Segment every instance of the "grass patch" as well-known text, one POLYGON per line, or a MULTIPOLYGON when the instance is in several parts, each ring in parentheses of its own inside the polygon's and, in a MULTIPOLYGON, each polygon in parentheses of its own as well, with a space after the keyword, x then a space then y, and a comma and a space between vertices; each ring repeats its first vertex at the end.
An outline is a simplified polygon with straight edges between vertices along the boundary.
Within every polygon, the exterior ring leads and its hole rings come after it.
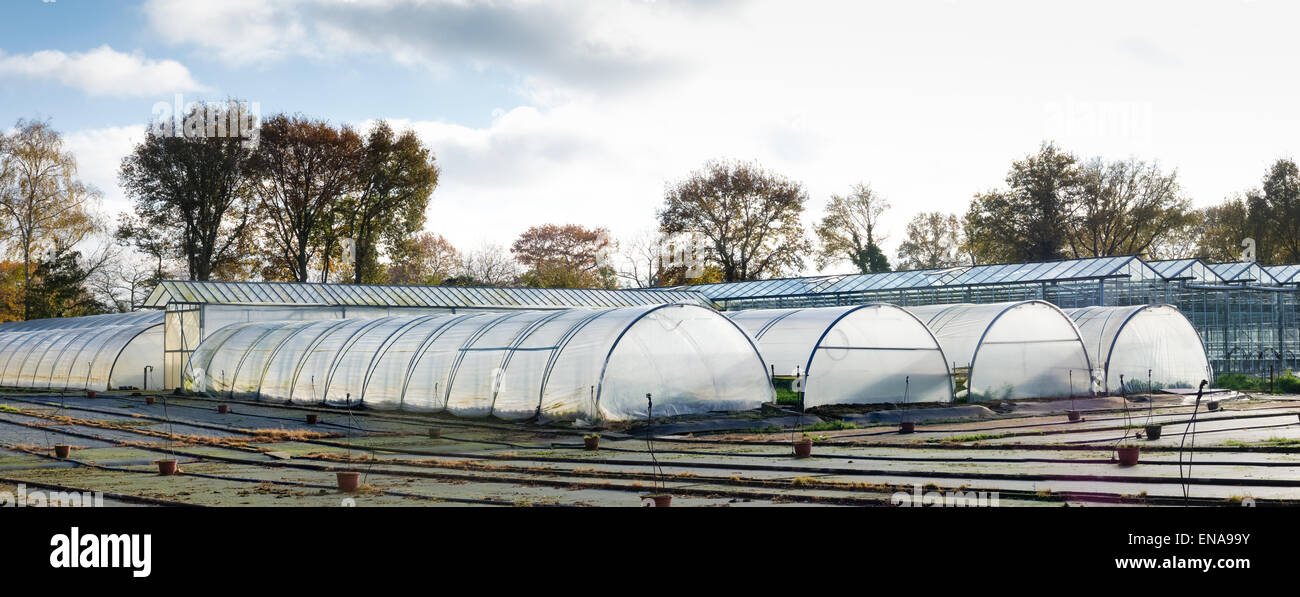
POLYGON ((955 443, 976 442, 1007 437, 1011 434, 1001 433, 1003 434, 976 433, 978 434, 972 434, 944 437, 946 438, 933 438, 925 440, 928 443, 955 443))
POLYGON ((804 431, 831 431, 856 429, 860 428, 856 424, 843 421, 844 420, 832 420, 828 421, 824 421, 804 427, 804 431))
POLYGON ((786 388, 777 387, 775 388, 776 396, 776 400, 778 404, 785 404, 798 405, 801 401, 798 393, 786 388))

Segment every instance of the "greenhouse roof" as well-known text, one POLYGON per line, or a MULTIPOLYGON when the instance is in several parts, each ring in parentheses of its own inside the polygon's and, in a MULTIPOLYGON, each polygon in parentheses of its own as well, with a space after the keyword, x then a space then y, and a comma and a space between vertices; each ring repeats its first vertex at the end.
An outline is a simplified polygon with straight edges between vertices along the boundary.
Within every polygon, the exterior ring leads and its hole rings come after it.
POLYGON ((1267 285, 1273 285, 1277 283, 1274 277, 1256 262, 1231 262, 1227 263, 1209 264, 1210 269, 1212 270, 1225 281, 1234 282, 1255 282, 1267 285))
POLYGON ((727 300, 760 297, 867 292, 945 287, 957 287, 1124 278, 1139 280, 1162 278, 1158 272, 1134 255, 1044 262, 952 267, 941 269, 827 276, 699 285, 679 288, 697 290, 710 299, 727 300))
POLYGON ((459 287, 260 282, 162 281, 145 301, 145 307, 163 307, 172 302, 185 303, 251 305, 304 305, 414 307, 496 307, 544 309, 566 307, 590 307, 605 308, 668 303, 683 303, 708 305, 708 300, 694 290, 626 290, 459 287))
POLYGON ((1268 273, 1280 284, 1300 284, 1300 265, 1280 265, 1278 266, 1267 266, 1262 268, 1268 273))
POLYGON ((1188 280, 1207 283, 1221 283, 1226 281, 1214 271, 1210 264, 1200 259, 1194 258, 1190 259, 1181 259, 1146 262, 1166 280, 1188 280))

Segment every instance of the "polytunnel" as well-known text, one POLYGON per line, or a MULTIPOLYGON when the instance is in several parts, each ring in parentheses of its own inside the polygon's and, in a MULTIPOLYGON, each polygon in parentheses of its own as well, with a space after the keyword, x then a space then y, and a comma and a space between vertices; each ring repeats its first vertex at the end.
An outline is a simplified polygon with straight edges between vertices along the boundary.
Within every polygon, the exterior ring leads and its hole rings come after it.
POLYGON ((871 304, 867 305, 797 309, 766 309, 732 312, 727 315, 753 336, 770 372, 777 376, 793 376, 803 379, 804 406, 898 402, 946 402, 952 399, 952 383, 948 362, 936 338, 916 316, 894 305, 871 304))
POLYGON ((654 416, 750 409, 775 397, 756 346, 738 326, 712 309, 695 305, 667 304, 597 310, 581 309, 448 314, 336 320, 244 323, 223 327, 202 342, 186 366, 185 387, 192 391, 265 400, 446 412, 464 416, 494 416, 506 419, 586 419, 623 420, 647 416, 646 394, 652 394, 654 416))
POLYGON ((1122 391, 1147 391, 1164 388, 1195 388, 1201 380, 1213 380, 1212 370, 1201 337, 1188 319, 1176 308, 1170 305, 1139 305, 1122 307, 1089 307, 1066 310, 1078 327, 1087 345, 1092 362, 1102 370, 1103 391, 1107 393, 1122 391))
POLYGON ((163 311, 149 311, 109 315, 37 320, 0 324, 0 386, 45 389, 90 389, 95 390, 161 388, 160 376, 163 357, 163 311))
POLYGON ((932 330, 955 368, 968 367, 966 386, 972 400, 1090 395, 1094 388, 1092 365, 1082 336, 1070 317, 1053 304, 1039 300, 1003 303, 939 305, 907 307, 932 330))

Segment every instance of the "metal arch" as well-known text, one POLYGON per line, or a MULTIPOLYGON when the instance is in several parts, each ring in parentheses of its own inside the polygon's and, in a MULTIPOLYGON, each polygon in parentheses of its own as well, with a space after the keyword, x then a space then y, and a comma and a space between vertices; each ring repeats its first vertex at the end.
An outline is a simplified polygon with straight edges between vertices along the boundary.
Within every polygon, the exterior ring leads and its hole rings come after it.
MULTIPOLYGON (((560 355, 569 342, 585 327, 599 318, 607 314, 625 308, 615 308, 611 309, 602 309, 593 311, 591 315, 575 323, 561 338, 553 349, 544 369, 538 395, 539 399, 535 416, 540 415, 545 395, 547 384, 560 355)), ((630 308, 644 308, 644 305, 630 308)))
MULTIPOLYGON (((346 354, 363 335, 385 323, 399 318, 399 316, 388 316, 374 319, 362 325, 346 339, 337 351, 330 365, 325 379, 323 400, 327 403, 332 380, 337 368, 346 354)), ((358 402, 362 399, 359 395, 358 402)), ((371 360, 373 361, 373 354, 371 360)))
POLYGON ((762 338, 764 334, 782 320, 806 309, 802 308, 795 308, 797 309, 792 309, 774 318, 768 322, 754 335, 754 339, 758 340, 762 338))
POLYGON ((474 313, 465 313, 467 314, 454 315, 449 319, 442 322, 432 330, 416 348, 407 364, 398 403, 404 406, 406 393, 409 387, 409 383, 414 374, 416 368, 425 355, 428 348, 447 331, 482 314, 474 313))
POLYGON ((0 367, 0 383, 3 382, 9 361, 12 360, 14 352, 10 351, 11 347, 16 349, 29 339, 36 332, 22 331, 15 332, 5 334, 10 337, 6 338, 3 346, 0 346, 0 354, 6 354, 4 365, 0 367))
POLYGON ((105 379, 106 391, 111 391, 113 374, 117 363, 121 355, 125 350, 127 346, 137 338, 154 327, 164 325, 160 323, 140 328, 125 341, 117 351, 109 368, 108 373, 105 379))
POLYGON ((504 354, 498 368, 502 374, 496 377, 492 390, 492 402, 488 413, 495 413, 495 404, 499 395, 499 390, 509 364, 518 348, 526 340, 534 333, 546 324, 572 311, 570 310, 558 310, 543 317, 521 330, 504 354))
POLYGON ((51 365, 49 374, 47 377, 47 382, 46 389, 52 389, 52 381, 56 367, 64 354, 66 353, 68 348, 78 341, 83 336, 98 330, 95 328, 91 327, 77 330, 77 332, 65 346, 60 351, 51 365))
MULTIPOLYGON (((233 372, 227 393, 228 399, 234 399, 234 388, 238 379, 238 376, 247 358, 253 347, 257 346, 263 339, 275 331, 283 328, 283 326, 268 325, 264 327, 264 331, 253 340, 242 352, 233 372)), ((235 336, 232 333, 231 337, 235 336)), ((229 336, 226 341, 229 341, 229 336)))
POLYGON ((298 358, 293 375, 291 378, 287 397, 287 401, 292 403, 294 394, 298 380, 307 360, 315 349, 327 338, 331 336, 340 328, 357 321, 365 321, 356 319, 341 319, 335 320, 317 335, 298 358))
POLYGON ((972 380, 977 369, 974 365, 979 355, 988 332, 1002 316, 1014 309, 1030 304, 1041 304, 1047 306, 1056 311, 1068 322, 1075 335, 1076 340, 1083 349, 1085 362, 1091 374, 1092 368, 1092 363, 1086 349, 1086 343, 1082 338, 1081 333, 1074 321, 1057 306, 1044 300, 1035 299, 1033 300, 1019 301, 1010 304, 993 318, 985 328, 975 346, 967 381, 968 392, 973 392, 974 385, 972 380))
MULTIPOLYGON (((210 369, 212 361, 225 344, 233 335, 244 329, 257 326, 262 324, 255 322, 242 322, 221 327, 199 343, 192 351, 188 351, 190 355, 182 367, 182 377, 179 381, 183 386, 186 373, 192 377, 196 370, 201 370, 210 378, 212 373, 210 369), (194 368, 193 361, 195 356, 203 345, 215 341, 215 346, 207 352, 207 361, 202 368, 194 368)), ((183 339, 183 320, 179 325, 182 347, 187 344, 183 339)), ((205 391, 207 386, 205 382, 205 391)))
POLYGON ((396 342, 407 333, 416 328, 421 324, 435 318, 454 315, 442 313, 436 313, 415 317, 389 335, 381 345, 372 358, 364 375, 361 393, 359 400, 363 403, 374 372, 377 368, 378 364, 396 342))
MULTIPOLYGON (((11 354, 4 369, 0 374, 0 385, 9 379, 8 372, 10 367, 13 363, 14 357, 25 348, 34 341, 38 342, 52 333, 50 330, 39 330, 31 332, 31 335, 25 338, 18 344, 14 348, 15 352, 11 354)), ((22 360, 24 362, 31 353, 24 353, 22 360)), ((21 362, 18 369, 21 373, 21 362)), ((17 383, 14 383, 15 387, 17 387, 17 383)))
POLYGON ((941 345, 931 329, 914 314, 904 308, 888 303, 869 303, 863 305, 859 305, 845 311, 829 324, 818 339, 810 352, 809 357, 804 369, 805 378, 810 375, 812 364, 815 357, 829 331, 838 325, 840 321, 852 314, 866 308, 892 308, 902 312, 921 326, 934 345, 934 350, 938 352, 940 358, 944 363, 950 394, 950 403, 955 399, 955 390, 951 367, 941 345))
POLYGON ((263 364, 261 376, 259 377, 257 390, 255 395, 258 400, 262 400, 262 394, 261 390, 264 385, 265 378, 269 371, 270 366, 281 349, 288 341, 304 331, 311 328, 319 323, 325 322, 331 320, 316 320, 312 321, 292 321, 279 324, 278 329, 284 329, 296 324, 301 324, 278 342, 271 350, 265 363, 263 364))
MULTIPOLYGON (((1106 377, 1106 391, 1109 392, 1109 367, 1120 333, 1139 313, 1156 308, 1167 308, 1171 309, 1191 325, 1187 319, 1176 306, 1164 303, 1140 305, 1125 318, 1116 331, 1114 340, 1110 343, 1105 362, 1104 373, 1106 377)), ((1197 338, 1201 348, 1201 355, 1207 355, 1203 340, 1199 332, 1194 334, 1197 338)), ((1208 375, 1212 375, 1212 366, 1207 356, 1205 360, 1208 375)))
MULTIPOLYGON (((1113 339, 1110 340, 1103 366, 1103 374, 1105 378, 1104 390, 1109 394, 1109 368, 1114 349, 1120 334, 1132 319, 1139 313, 1147 309, 1151 305, 1141 305, 1129 312, 1120 323, 1115 332, 1113 339)), ((1106 319, 1108 324, 1111 316, 1115 313, 1108 313, 1106 319)), ((1100 356, 1100 345, 1098 352, 1100 356)), ((1105 325, 1103 325, 1103 330, 1105 329, 1105 325)))
POLYGON ((595 410, 594 416, 599 417, 599 406, 601 394, 603 390, 603 382, 610 358, 625 334, 641 320, 650 314, 665 308, 673 307, 690 308, 699 308, 713 313, 737 329, 750 345, 759 365, 768 381, 768 387, 771 388, 771 379, 758 348, 754 342, 740 326, 730 319, 711 309, 697 305, 678 303, 659 305, 645 311, 634 318, 626 325, 611 344, 601 368, 600 375, 597 384, 595 410))
MULTIPOLYGON (((80 346, 74 355, 72 363, 68 370, 68 372, 65 376, 64 388, 70 388, 70 382, 72 373, 82 354, 86 348, 103 336, 114 332, 115 328, 101 328, 85 343, 80 346)), ((93 366, 93 359, 88 367, 86 378, 88 378, 93 366)))
POLYGON ((450 393, 460 366, 464 358, 465 350, 490 330, 500 324, 527 311, 520 310, 500 315, 484 324, 463 342, 449 371, 444 392, 443 410, 446 410, 449 404, 450 393))
MULTIPOLYGON (((35 388, 36 378, 38 377, 40 365, 44 358, 54 347, 59 341, 68 339, 69 335, 73 330, 69 329, 57 329, 52 331, 51 335, 53 339, 50 343, 42 352, 35 362, 31 374, 31 385, 24 385, 25 377, 24 371, 20 370, 20 376, 18 381, 20 387, 26 387, 35 388)), ((25 365, 27 361, 25 360, 22 369, 26 369, 25 365)), ((28 360, 34 353, 29 353, 28 360)))

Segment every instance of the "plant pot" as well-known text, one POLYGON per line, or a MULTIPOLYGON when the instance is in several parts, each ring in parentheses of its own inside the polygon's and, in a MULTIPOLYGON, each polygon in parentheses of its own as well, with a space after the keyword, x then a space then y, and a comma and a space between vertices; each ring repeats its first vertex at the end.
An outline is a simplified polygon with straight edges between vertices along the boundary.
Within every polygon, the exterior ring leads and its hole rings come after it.
POLYGON ((1120 466, 1132 466, 1138 464, 1140 450, 1139 446, 1122 446, 1118 448, 1118 458, 1120 466))
POLYGON ((70 454, 71 446, 64 444, 56 444, 54 447, 55 456, 60 459, 67 459, 70 454))
POLYGON ((809 439, 796 441, 794 444, 794 452, 796 458, 809 458, 811 455, 813 442, 809 439))
POLYGON ((360 474, 359 472, 337 472, 336 474, 338 487, 341 492, 348 493, 353 493, 358 491, 360 474))
POLYGON ((1162 431, 1162 425, 1147 425, 1144 429, 1146 438, 1149 440, 1157 440, 1161 437, 1162 431))
POLYGON ((672 496, 664 494, 653 494, 649 495, 643 496, 642 502, 645 507, 671 507, 672 496))
POLYGON ((428 430, 428 434, 429 438, 434 439, 441 439, 442 431, 441 427, 430 427, 428 430))
POLYGON ((316 425, 319 421, 319 416, 316 414, 306 414, 306 423, 309 425, 316 425))
POLYGON ((1068 420, 1071 422, 1077 422, 1081 420, 1081 412, 1077 410, 1068 410, 1067 413, 1068 420))
POLYGON ((152 396, 147 396, 146 395, 145 400, 146 405, 154 405, 155 403, 155 398, 152 396))
POLYGON ((1220 407, 1220 403, 1217 401, 1209 401, 1207 404, 1207 410, 1213 412, 1218 411, 1220 407))
POLYGON ((220 414, 229 414, 229 406, 225 404, 219 404, 216 411, 220 414))
POLYGON ((900 423, 900 427, 899 432, 903 434, 909 434, 915 432, 915 427, 916 423, 911 421, 905 421, 900 423))
POLYGON ((588 451, 593 451, 598 450, 600 438, 596 437, 583 437, 584 445, 584 449, 588 451))
POLYGON ((86 390, 86 397, 89 399, 95 399, 98 393, 94 390, 88 390, 90 389, 86 390))
POLYGON ((158 467, 160 476, 172 476, 180 472, 178 461, 174 459, 162 459, 154 461, 158 467))

